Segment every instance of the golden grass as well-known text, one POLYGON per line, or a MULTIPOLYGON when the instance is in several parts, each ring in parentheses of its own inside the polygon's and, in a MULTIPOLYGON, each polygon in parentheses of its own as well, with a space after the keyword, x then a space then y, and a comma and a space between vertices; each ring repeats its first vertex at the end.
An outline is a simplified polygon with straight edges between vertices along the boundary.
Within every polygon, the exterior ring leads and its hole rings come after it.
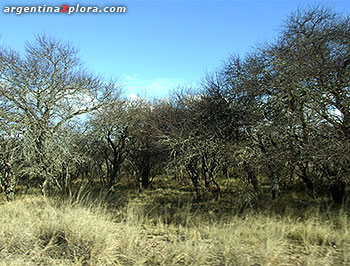
POLYGON ((155 206, 156 212, 146 207, 145 200, 141 198, 130 199, 125 206, 111 209, 99 204, 90 204, 86 201, 66 201, 30 196, 7 203, 0 203, 0 265, 350 265, 349 214, 341 210, 335 212, 323 214, 314 209, 307 209, 303 214, 303 218, 299 218, 292 213, 287 211, 282 215, 265 212, 249 211, 240 215, 233 215, 226 219, 215 218, 216 213, 208 213, 209 220, 195 212, 189 203, 172 210, 165 208, 160 212, 161 206, 155 206))

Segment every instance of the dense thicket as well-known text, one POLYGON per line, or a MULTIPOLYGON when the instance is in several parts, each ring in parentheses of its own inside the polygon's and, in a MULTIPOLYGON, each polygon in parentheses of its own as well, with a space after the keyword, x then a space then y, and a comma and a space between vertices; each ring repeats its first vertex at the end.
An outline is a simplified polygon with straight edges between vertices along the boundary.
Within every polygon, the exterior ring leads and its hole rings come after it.
POLYGON ((350 180, 350 17, 337 14, 326 8, 319 7, 312 9, 295 11, 286 21, 275 41, 258 47, 244 57, 233 56, 228 59, 219 71, 207 76, 199 89, 179 89, 169 98, 151 102, 142 99, 130 101, 120 98, 118 86, 113 82, 106 82, 82 69, 73 47, 44 36, 38 37, 34 44, 28 44, 25 56, 4 48, 0 49, 0 79, 1 187, 9 199, 13 198, 15 184, 20 183, 29 186, 41 186, 45 194, 53 186, 62 190, 68 189, 73 181, 86 180, 98 182, 112 192, 122 179, 128 179, 140 189, 149 188, 153 178, 172 175, 178 180, 182 178, 190 180, 199 199, 203 190, 213 187, 218 196, 231 183, 223 181, 233 178, 242 184, 243 195, 250 200, 257 200, 268 190, 274 199, 282 192, 288 192, 299 189, 312 196, 331 195, 335 202, 341 203, 346 195, 346 186, 350 180))

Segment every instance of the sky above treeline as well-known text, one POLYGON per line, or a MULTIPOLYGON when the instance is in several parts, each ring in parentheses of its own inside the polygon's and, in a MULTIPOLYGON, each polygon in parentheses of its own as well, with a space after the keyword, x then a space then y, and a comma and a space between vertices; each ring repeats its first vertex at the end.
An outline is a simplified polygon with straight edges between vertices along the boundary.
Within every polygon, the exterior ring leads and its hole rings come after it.
POLYGON ((340 13, 350 15, 350 0, 317 1, 299 0, 217 0, 157 0, 152 1, 142 0, 82 0, 78 1, 60 0, 1 0, 0 5, 0 44, 12 47, 23 52, 26 41, 33 41, 36 35, 45 33, 64 42, 69 41, 80 50, 79 55, 87 69, 109 78, 117 78, 124 85, 124 96, 165 97, 172 90, 180 86, 198 86, 206 74, 217 70, 231 54, 244 56, 258 44, 275 40, 279 30, 287 16, 297 9, 321 4, 327 6, 340 13), (115 6, 126 6, 126 12, 113 14, 101 13, 73 13, 69 15, 65 12, 55 13, 23 13, 19 15, 4 12, 6 7, 19 6, 57 6, 68 5, 72 7, 77 5, 101 8, 115 6))

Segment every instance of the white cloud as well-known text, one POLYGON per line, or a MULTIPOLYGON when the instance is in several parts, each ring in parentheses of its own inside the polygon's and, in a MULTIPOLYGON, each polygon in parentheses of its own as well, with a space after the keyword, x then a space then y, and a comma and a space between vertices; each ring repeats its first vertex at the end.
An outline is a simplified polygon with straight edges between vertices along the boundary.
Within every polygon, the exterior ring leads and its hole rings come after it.
POLYGON ((133 101, 134 100, 138 100, 140 97, 133 93, 131 94, 130 94, 126 97, 130 100, 133 101))
POLYGON ((121 78, 125 86, 125 91, 128 96, 128 98, 133 97, 135 98, 135 96, 144 98, 149 97, 164 97, 168 95, 168 93, 179 86, 188 85, 189 81, 185 79, 179 78, 164 78, 166 77, 148 79, 142 76, 137 74, 131 75, 123 75, 121 78))

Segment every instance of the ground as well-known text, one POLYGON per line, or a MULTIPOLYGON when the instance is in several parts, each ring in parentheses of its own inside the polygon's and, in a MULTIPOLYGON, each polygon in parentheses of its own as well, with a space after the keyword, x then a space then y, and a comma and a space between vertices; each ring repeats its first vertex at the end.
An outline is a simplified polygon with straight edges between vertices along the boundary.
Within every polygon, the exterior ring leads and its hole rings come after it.
POLYGON ((211 192, 200 201, 196 200, 190 188, 185 186, 178 189, 160 184, 139 194, 135 189, 125 187, 117 189, 110 195, 92 192, 88 187, 82 188, 69 196, 57 195, 45 198, 34 192, 19 193, 16 200, 12 202, 0 201, 0 265, 350 265, 350 242, 349 213, 347 206, 335 206, 328 202, 311 201, 307 204, 303 201, 281 196, 280 200, 273 202, 267 197, 261 205, 242 208, 235 207, 234 194, 223 193, 220 198, 209 196, 211 192))

